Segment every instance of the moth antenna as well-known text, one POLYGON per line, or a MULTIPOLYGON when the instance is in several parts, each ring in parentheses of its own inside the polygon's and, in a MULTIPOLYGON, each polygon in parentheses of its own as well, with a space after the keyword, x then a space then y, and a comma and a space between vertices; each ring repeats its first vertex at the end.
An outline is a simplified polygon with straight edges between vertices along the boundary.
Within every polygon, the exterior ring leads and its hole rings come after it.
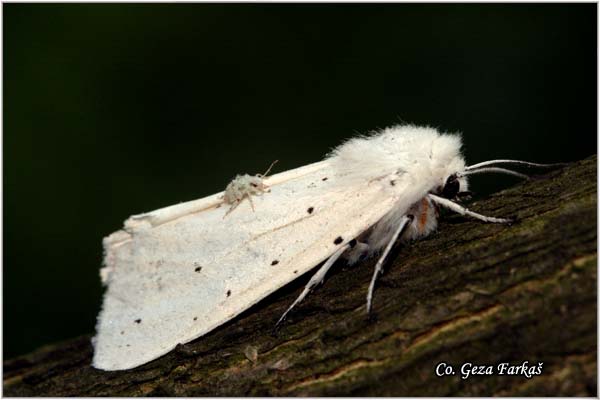
POLYGON ((411 214, 403 217, 401 222, 398 227, 394 233, 391 237, 386 247, 374 268, 374 272, 369 286, 367 297, 367 311, 369 315, 371 314, 373 294, 374 290, 375 283, 383 268, 383 264, 387 256, 391 250, 394 244, 400 235, 408 225, 415 218, 411 214))
POLYGON ((286 318, 289 312, 299 303, 318 285, 323 282, 324 278, 328 271, 335 262, 347 249, 351 247, 348 243, 332 254, 322 267, 314 274, 302 292, 298 297, 284 313, 277 322, 275 326, 275 330, 277 330, 281 324, 286 318))
POLYGON ((258 175, 261 177, 266 177, 269 173, 274 165, 278 162, 278 160, 274 160, 267 170, 264 174, 258 175))
POLYGON ((465 171, 469 171, 475 169, 487 166, 498 164, 515 164, 527 166, 532 167, 540 167, 544 168, 549 167, 547 168, 553 167, 564 166, 568 163, 562 163, 544 164, 528 162, 527 161, 515 160, 499 159, 497 160, 492 160, 486 161, 469 166, 465 167, 465 171))
POLYGON ((497 167, 489 167, 487 168, 481 168, 473 170, 465 170, 464 172, 457 174, 458 177, 476 174, 490 172, 502 173, 519 177, 525 179, 529 178, 527 175, 514 171, 508 169, 497 167))

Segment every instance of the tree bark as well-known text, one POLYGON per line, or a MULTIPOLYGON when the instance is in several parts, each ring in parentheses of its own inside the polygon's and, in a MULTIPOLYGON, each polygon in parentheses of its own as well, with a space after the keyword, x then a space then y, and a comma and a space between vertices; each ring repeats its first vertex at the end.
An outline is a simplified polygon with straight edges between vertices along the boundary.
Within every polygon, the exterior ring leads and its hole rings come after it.
POLYGON ((596 156, 531 180, 470 205, 471 210, 494 216, 516 216, 519 220, 512 226, 480 223, 458 215, 443 215, 437 233, 423 240, 398 247, 378 284, 374 301, 375 319, 366 318, 365 297, 375 260, 353 267, 338 266, 326 279, 326 283, 298 306, 276 336, 272 332, 274 324, 308 279, 307 275, 272 295, 232 321, 190 344, 182 345, 164 357, 130 371, 104 372, 90 367, 92 352, 90 335, 46 347, 4 363, 4 396, 297 396, 531 396, 596 396, 596 311, 597 215, 596 156), (530 378, 520 375, 499 375, 497 364, 521 365, 526 360, 531 367, 543 363, 541 374, 530 378), (467 363, 493 367, 494 375, 476 375, 462 380, 460 367, 467 363), (454 367, 454 375, 436 377, 436 366, 442 362, 454 367))

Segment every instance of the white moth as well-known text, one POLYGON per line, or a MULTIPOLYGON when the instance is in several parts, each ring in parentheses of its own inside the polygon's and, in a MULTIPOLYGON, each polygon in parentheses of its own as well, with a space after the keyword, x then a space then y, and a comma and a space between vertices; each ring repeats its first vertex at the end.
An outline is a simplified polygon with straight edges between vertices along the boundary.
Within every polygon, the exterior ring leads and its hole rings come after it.
POLYGON ((165 354, 181 343, 186 343, 207 333, 239 314, 281 287, 323 262, 304 290, 278 322, 320 282, 337 259, 342 257, 353 263, 363 256, 380 255, 367 294, 367 310, 371 310, 374 285, 385 259, 395 242, 427 236, 436 229, 438 208, 443 207, 485 222, 506 223, 509 219, 484 216, 470 211, 455 201, 467 192, 467 175, 494 172, 525 176, 497 165, 517 164, 529 166, 545 166, 516 160, 497 160, 466 166, 460 151, 461 141, 459 135, 441 134, 431 128, 404 125, 388 128, 369 136, 353 138, 335 149, 325 160, 268 177, 244 175, 235 188, 230 184, 225 192, 128 218, 123 228, 104 239, 105 257, 101 277, 107 288, 97 325, 93 366, 103 370, 123 370, 138 366, 165 354), (252 208, 241 207, 231 212, 238 204, 256 194, 252 208), (258 191, 251 183, 261 183, 258 191))

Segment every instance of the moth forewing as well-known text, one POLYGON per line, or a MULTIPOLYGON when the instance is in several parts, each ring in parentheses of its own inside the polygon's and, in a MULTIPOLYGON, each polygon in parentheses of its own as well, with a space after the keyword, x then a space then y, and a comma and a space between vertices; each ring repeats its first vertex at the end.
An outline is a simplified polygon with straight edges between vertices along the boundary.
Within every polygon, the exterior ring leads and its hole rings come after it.
POLYGON ((218 195, 145 214, 135 219, 151 221, 144 229, 132 229, 117 244, 108 243, 105 259, 106 267, 110 269, 110 278, 98 324, 93 365, 98 369, 117 370, 133 368, 167 353, 178 344, 188 342, 212 330, 325 260, 338 248, 377 222, 398 201, 381 183, 357 187, 347 185, 332 191, 336 184, 336 173, 325 161, 272 177, 271 192, 259 198, 260 206, 253 212, 236 212, 223 219, 228 207, 217 207, 215 200, 218 195))

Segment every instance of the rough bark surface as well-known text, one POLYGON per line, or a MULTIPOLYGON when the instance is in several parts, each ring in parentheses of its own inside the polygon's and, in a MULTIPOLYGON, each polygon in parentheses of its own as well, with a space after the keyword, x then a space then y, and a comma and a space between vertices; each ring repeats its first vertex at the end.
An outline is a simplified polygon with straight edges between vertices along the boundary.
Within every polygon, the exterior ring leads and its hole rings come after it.
POLYGON ((479 223, 457 215, 445 215, 436 235, 398 248, 377 287, 375 298, 375 320, 368 320, 365 313, 365 296, 374 262, 370 261, 356 267, 339 266, 327 277, 325 285, 314 292, 296 309, 276 336, 271 333, 275 322, 308 279, 303 277, 212 333, 143 366, 124 372, 103 372, 90 367, 92 348, 89 336, 41 348, 36 352, 4 362, 4 396, 242 396, 246 395, 309 396, 345 395, 350 396, 532 396, 597 396, 597 344, 596 317, 597 213, 596 156, 528 181, 469 206, 475 211, 494 216, 517 216, 518 222, 511 226, 479 223), (522 376, 492 375, 461 379, 460 366, 468 361, 476 365, 495 365, 504 362, 520 366, 524 360, 533 365, 543 362, 542 374, 528 379, 522 376), (442 361, 455 367, 456 375, 436 377, 435 366, 442 361))

